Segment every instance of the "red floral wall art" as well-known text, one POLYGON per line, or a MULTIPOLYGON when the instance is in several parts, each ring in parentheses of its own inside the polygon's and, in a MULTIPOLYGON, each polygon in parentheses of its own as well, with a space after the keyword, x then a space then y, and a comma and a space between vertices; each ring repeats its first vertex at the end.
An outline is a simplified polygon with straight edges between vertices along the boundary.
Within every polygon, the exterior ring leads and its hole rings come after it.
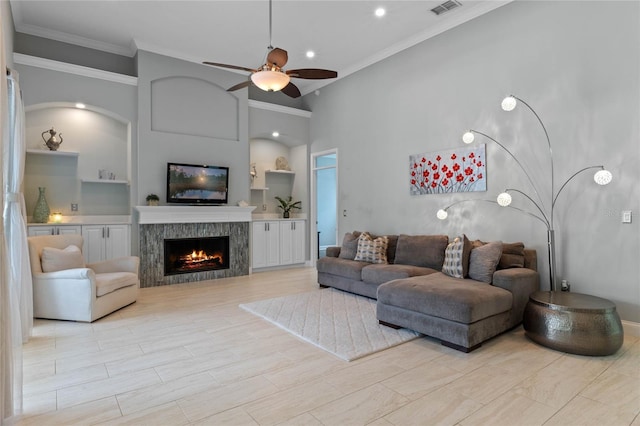
POLYGON ((479 191, 486 191, 485 143, 474 146, 421 154, 409 155, 409 172, 410 194, 415 195, 479 191))

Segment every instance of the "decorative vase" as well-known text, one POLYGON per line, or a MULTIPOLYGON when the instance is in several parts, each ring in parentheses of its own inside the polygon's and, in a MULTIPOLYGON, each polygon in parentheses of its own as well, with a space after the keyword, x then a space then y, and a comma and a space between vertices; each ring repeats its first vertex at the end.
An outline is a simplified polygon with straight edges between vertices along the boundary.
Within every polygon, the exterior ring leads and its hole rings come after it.
POLYGON ((38 187, 39 194, 34 210, 32 220, 36 223, 47 223, 49 219, 50 209, 47 203, 45 196, 45 187, 38 187))
POLYGON ((147 205, 150 206, 158 206, 159 204, 159 200, 147 200, 147 205))
POLYGON ((283 218, 290 218, 290 212, 288 211, 284 211, 283 214, 283 218))

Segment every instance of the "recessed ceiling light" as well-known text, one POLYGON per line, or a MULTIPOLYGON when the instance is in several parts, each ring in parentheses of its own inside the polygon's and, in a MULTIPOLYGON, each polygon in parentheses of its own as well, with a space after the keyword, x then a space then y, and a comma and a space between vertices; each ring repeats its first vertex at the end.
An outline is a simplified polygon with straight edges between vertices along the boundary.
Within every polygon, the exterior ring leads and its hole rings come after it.
POLYGON ((85 109, 86 107, 86 105, 82 103, 77 103, 76 102, 75 107, 81 109, 85 109))
POLYGON ((274 131, 272 134, 273 137, 279 137, 280 134, 278 133, 280 132, 274 131))
POLYGON ((315 52, 310 50, 306 52, 306 57, 311 59, 311 58, 315 57, 315 52))
POLYGON ((380 7, 375 10, 375 15, 378 17, 382 17, 386 14, 386 10, 384 8, 380 7))

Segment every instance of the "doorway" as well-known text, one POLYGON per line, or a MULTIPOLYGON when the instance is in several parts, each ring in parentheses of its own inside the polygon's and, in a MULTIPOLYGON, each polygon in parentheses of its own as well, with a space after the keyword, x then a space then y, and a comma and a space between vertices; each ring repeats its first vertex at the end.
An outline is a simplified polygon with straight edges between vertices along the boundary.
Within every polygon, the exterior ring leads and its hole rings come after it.
POLYGON ((325 256, 326 248, 330 246, 334 246, 338 245, 338 228, 337 224, 338 218, 337 202, 338 186, 338 153, 336 149, 315 153, 311 155, 312 172, 312 195, 311 199, 312 205, 312 224, 316 225, 312 231, 312 238, 315 242, 311 250, 313 260, 325 256))

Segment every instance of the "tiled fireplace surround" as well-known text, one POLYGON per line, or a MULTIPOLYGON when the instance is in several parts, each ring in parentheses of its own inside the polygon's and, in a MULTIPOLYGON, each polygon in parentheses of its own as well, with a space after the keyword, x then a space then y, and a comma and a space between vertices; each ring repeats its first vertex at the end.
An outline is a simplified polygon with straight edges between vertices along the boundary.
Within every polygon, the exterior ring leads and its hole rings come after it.
POLYGON ((249 274, 250 261, 249 240, 249 231, 251 219, 251 211, 256 207, 208 206, 137 206, 136 210, 138 215, 140 246, 140 277, 141 287, 151 287, 245 275, 249 274), (229 236, 230 269, 223 269, 164 276, 164 239, 181 238, 214 237, 217 236, 229 236))

